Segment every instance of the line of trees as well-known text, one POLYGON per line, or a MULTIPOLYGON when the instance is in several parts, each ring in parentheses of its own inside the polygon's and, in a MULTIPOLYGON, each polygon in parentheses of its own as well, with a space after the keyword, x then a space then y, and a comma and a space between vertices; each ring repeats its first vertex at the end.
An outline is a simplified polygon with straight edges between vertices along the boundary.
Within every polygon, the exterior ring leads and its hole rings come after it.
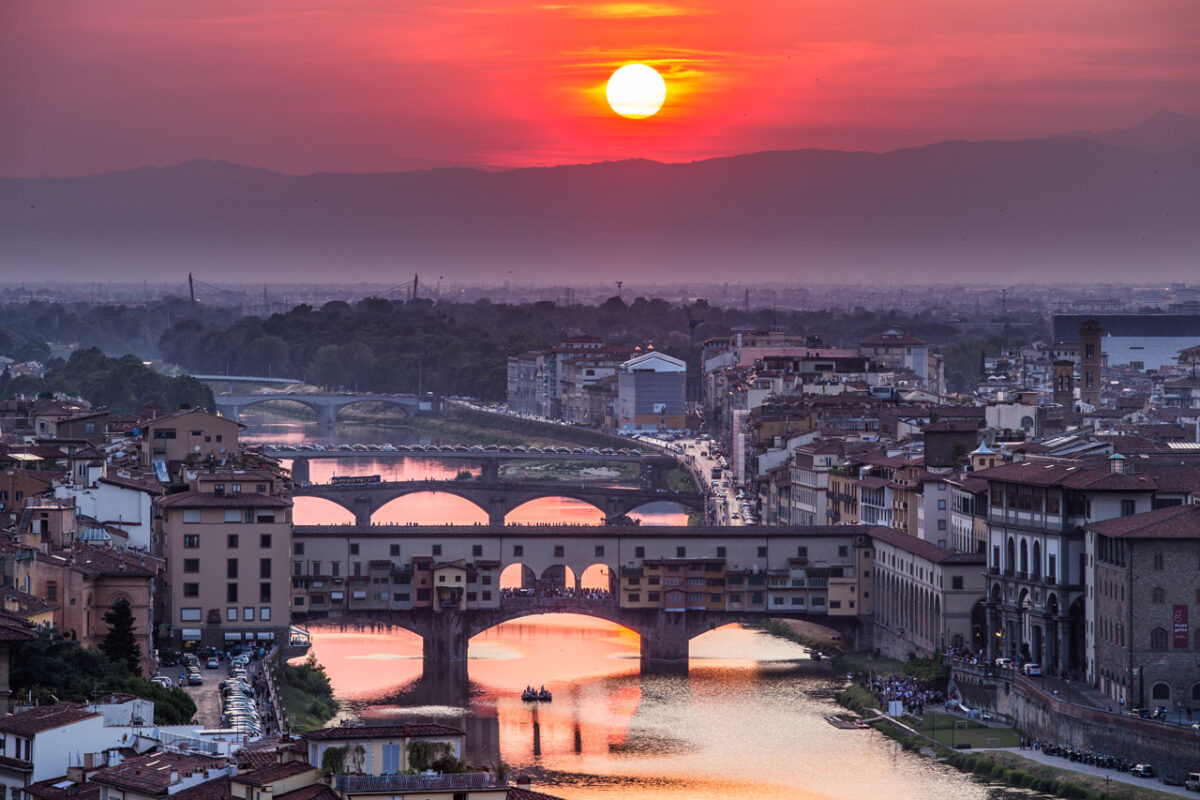
MULTIPOLYGON (((420 299, 403 302, 371 297, 353 305, 338 300, 316 308, 305 304, 268 318, 244 317, 226 325, 191 317, 168 328, 158 343, 165 358, 196 373, 297 377, 314 384, 360 391, 397 392, 429 391, 494 400, 505 397, 507 356, 556 345, 568 336, 583 334, 596 336, 612 344, 639 345, 650 342, 672 355, 687 359, 690 347, 690 320, 703 320, 697 331, 697 340, 730 334, 735 328, 776 329, 821 335, 826 346, 853 346, 868 336, 896 326, 937 346, 971 339, 950 321, 928 312, 912 315, 896 312, 742 310, 709 306, 704 300, 685 305, 638 297, 629 304, 615 297, 597 306, 560 306, 547 301, 526 304, 460 303, 420 299)), ((970 375, 955 370, 957 389, 966 389, 970 375)))

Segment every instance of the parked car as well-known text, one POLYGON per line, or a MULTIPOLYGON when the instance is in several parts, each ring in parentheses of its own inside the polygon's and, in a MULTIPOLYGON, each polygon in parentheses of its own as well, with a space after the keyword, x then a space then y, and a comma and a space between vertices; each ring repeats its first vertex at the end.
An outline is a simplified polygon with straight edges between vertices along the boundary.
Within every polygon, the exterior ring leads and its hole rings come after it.
POLYGON ((1135 777, 1148 778, 1154 777, 1154 770, 1151 764, 1136 764, 1131 770, 1130 774, 1135 777))
POLYGON ((1004 657, 997 657, 994 662, 994 666, 1003 669, 1014 669, 1014 663, 1012 658, 1004 657))
POLYGON ((168 676, 157 675, 150 678, 150 681, 160 686, 165 689, 170 689, 174 687, 174 683, 168 676))
POLYGON ((1192 791, 1200 791, 1200 772, 1192 772, 1187 775, 1184 784, 1186 789, 1192 791))
POLYGON ((198 672, 190 672, 187 680, 189 685, 199 685, 203 684, 203 676, 198 672))
POLYGON ((1039 676, 1043 674, 1042 669, 1038 663, 1026 663, 1022 668, 1023 673, 1028 676, 1039 676))
POLYGON ((208 659, 206 663, 206 669, 217 669, 220 665, 220 661, 214 656, 208 659))

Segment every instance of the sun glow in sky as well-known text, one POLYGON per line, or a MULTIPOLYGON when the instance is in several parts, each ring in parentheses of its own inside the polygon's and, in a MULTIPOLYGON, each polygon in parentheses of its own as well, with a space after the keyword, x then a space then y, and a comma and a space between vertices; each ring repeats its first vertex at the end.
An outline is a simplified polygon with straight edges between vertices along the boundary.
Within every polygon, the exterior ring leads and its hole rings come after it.
POLYGON ((954 138, 1021 138, 1088 128, 1126 127, 1164 107, 1191 115, 1200 114, 1200 18, 1193 0, 908 0, 680 0, 612 2, 513 0, 447 0, 425 4, 390 0, 213 0, 164 3, 159 0, 64 0, 54 3, 0 3, 0 96, 6 124, 0 126, 0 176, 70 175, 207 157, 295 172, 392 170, 443 165, 506 166, 540 165, 635 157, 677 161, 772 149, 812 147, 883 150, 954 138), (668 102, 651 124, 633 124, 612 112, 605 98, 607 76, 635 59, 659 71, 669 88, 668 102))

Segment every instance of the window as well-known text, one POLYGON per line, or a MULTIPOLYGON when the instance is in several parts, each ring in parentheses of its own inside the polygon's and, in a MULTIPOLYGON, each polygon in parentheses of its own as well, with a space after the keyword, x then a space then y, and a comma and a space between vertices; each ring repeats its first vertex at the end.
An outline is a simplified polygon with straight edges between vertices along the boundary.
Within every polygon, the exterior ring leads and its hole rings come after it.
POLYGON ((351 543, 349 546, 349 551, 350 555, 360 555, 359 544, 357 543, 351 543))
POLYGON ((199 584, 192 582, 183 583, 183 597, 199 597, 199 584))
POLYGON ((201 513, 199 509, 185 509, 183 512, 183 523, 201 523, 201 513))
POLYGON ((202 612, 200 608, 180 608, 180 618, 181 622, 199 622, 202 618, 202 612))
POLYGON ((605 554, 605 547, 602 545, 597 545, 594 549, 594 553, 595 557, 603 557, 605 554))
POLYGON ((271 568, 272 560, 269 558, 262 558, 260 561, 260 579, 271 579, 271 568))
POLYGON ((251 523, 255 522, 256 517, 254 508, 245 508, 243 516, 245 523, 251 523))
POLYGON ((1165 591, 1161 587, 1157 587, 1152 590, 1151 602, 1157 604, 1165 603, 1165 591))
POLYGON ((256 484, 255 489, 256 493, 263 494, 267 493, 268 489, 266 484, 258 483, 260 484, 256 484))
POLYGON ((400 557, 400 545, 396 544, 392 544, 389 549, 389 553, 391 557, 400 557))
POLYGON ((231 489, 232 494, 240 495, 242 491, 242 484, 232 484, 231 489))
POLYGON ((260 583, 260 598, 259 602, 266 603, 271 602, 271 583, 260 583))
POLYGON ((305 551, 304 548, 305 547, 303 542, 294 542, 293 547, 293 555, 303 555, 305 551))
POLYGON ((635 546, 635 558, 645 558, 645 546, 635 546))
POLYGON ((227 548, 233 549, 239 547, 239 534, 227 534, 227 548))
POLYGON ((255 618, 255 609, 252 607, 243 607, 243 621, 253 621, 255 618))
POLYGON ((964 585, 964 580, 962 576, 952 576, 951 583, 953 590, 962 590, 964 585))
POLYGON ((303 561, 294 561, 293 564, 293 576, 301 576, 303 573, 303 561))
POLYGON ((678 546, 676 549, 676 557, 681 558, 686 557, 686 547, 682 546, 678 546))
POLYGON ((400 744, 384 744, 382 747, 382 757, 381 774, 387 775, 399 772, 400 768, 400 744))
POLYGON ((295 606, 300 607, 304 607, 304 596, 299 596, 294 597, 293 601, 295 606))
POLYGON ((1151 650, 1166 650, 1168 647, 1168 634, 1166 630, 1162 628, 1155 628, 1151 631, 1150 644, 1151 650))
POLYGON ((1164 567, 1164 560, 1162 554, 1155 554, 1153 558, 1153 569, 1158 570, 1162 570, 1164 567))
POLYGON ((523 545, 513 545, 513 557, 523 557, 524 554, 523 549, 523 545))
MULTIPOLYGON (((797 556, 800 558, 808 558, 808 546, 799 546, 797 549, 797 556)), ((760 549, 760 556, 766 556, 765 547, 760 549)))
POLYGON ((1164 682, 1158 682, 1152 688, 1152 699, 1157 700, 1170 700, 1170 686, 1164 682))
POLYGON ((939 519, 937 522, 937 530, 942 531, 947 530, 947 521, 943 519, 939 519))
POLYGON ((238 621, 238 609, 235 607, 228 607, 227 610, 226 621, 238 621))
POLYGON ((434 544, 436 545, 432 545, 432 556, 442 556, 442 545, 438 544, 434 544))
POLYGON ((1136 502, 1131 499, 1126 499, 1121 501, 1121 516, 1130 516, 1136 514, 1136 502))
MULTIPOLYGON (((238 583, 227 583, 227 602, 234 603, 238 602, 238 583)), ((236 609, 230 609, 235 612, 233 619, 236 619, 236 609)))
POLYGON ((946 500, 940 498, 937 502, 937 506, 938 510, 946 510, 946 500))
POLYGON ((627 593, 627 602, 641 602, 641 597, 640 593, 627 593))
POLYGON ((276 520, 276 515, 274 510, 258 510, 255 519, 258 523, 274 523, 276 520))
POLYGON ((848 546, 844 545, 840 545, 838 548, 838 557, 843 558, 848 557, 848 546))
POLYGON ((262 621, 269 621, 271 618, 271 609, 268 605, 260 608, 259 613, 259 619, 262 621))
POLYGON ((270 548, 272 545, 272 535, 268 533, 266 534, 260 534, 260 548, 270 548))
POLYGON ((340 575, 340 561, 331 561, 331 576, 336 577, 340 575))
POLYGON ((241 522, 243 515, 242 511, 239 509, 225 509, 224 514, 224 523, 237 523, 241 522))
POLYGON ((727 548, 724 546, 717 546, 717 558, 725 558, 727 555, 727 548))
POLYGON ((183 559, 183 573, 199 573, 199 559, 194 558, 183 559))
POLYGON ((239 560, 236 558, 227 558, 227 579, 237 579, 239 570, 239 560))
POLYGON ((556 545, 554 548, 554 557, 564 557, 564 547, 561 545, 556 545))
POLYGON ((46 585, 46 600, 53 602, 58 601, 58 584, 54 581, 49 581, 46 585))

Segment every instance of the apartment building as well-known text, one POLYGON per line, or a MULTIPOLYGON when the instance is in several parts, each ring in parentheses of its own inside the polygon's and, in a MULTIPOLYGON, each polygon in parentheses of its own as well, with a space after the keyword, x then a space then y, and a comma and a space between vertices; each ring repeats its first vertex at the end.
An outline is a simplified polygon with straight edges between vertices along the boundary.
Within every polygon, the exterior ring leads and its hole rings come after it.
POLYGON ((141 455, 143 464, 148 465, 158 462, 169 465, 177 462, 204 463, 211 457, 220 462, 238 452, 238 434, 243 426, 239 423, 199 409, 184 408, 175 412, 159 416, 142 423, 141 455))
POLYGON ((291 504, 280 477, 264 470, 219 470, 193 475, 188 490, 164 496, 157 502, 162 515, 164 550, 168 560, 167 590, 162 617, 174 646, 222 646, 242 641, 270 641, 289 624, 291 585, 287 568, 292 552, 291 529, 291 504))

